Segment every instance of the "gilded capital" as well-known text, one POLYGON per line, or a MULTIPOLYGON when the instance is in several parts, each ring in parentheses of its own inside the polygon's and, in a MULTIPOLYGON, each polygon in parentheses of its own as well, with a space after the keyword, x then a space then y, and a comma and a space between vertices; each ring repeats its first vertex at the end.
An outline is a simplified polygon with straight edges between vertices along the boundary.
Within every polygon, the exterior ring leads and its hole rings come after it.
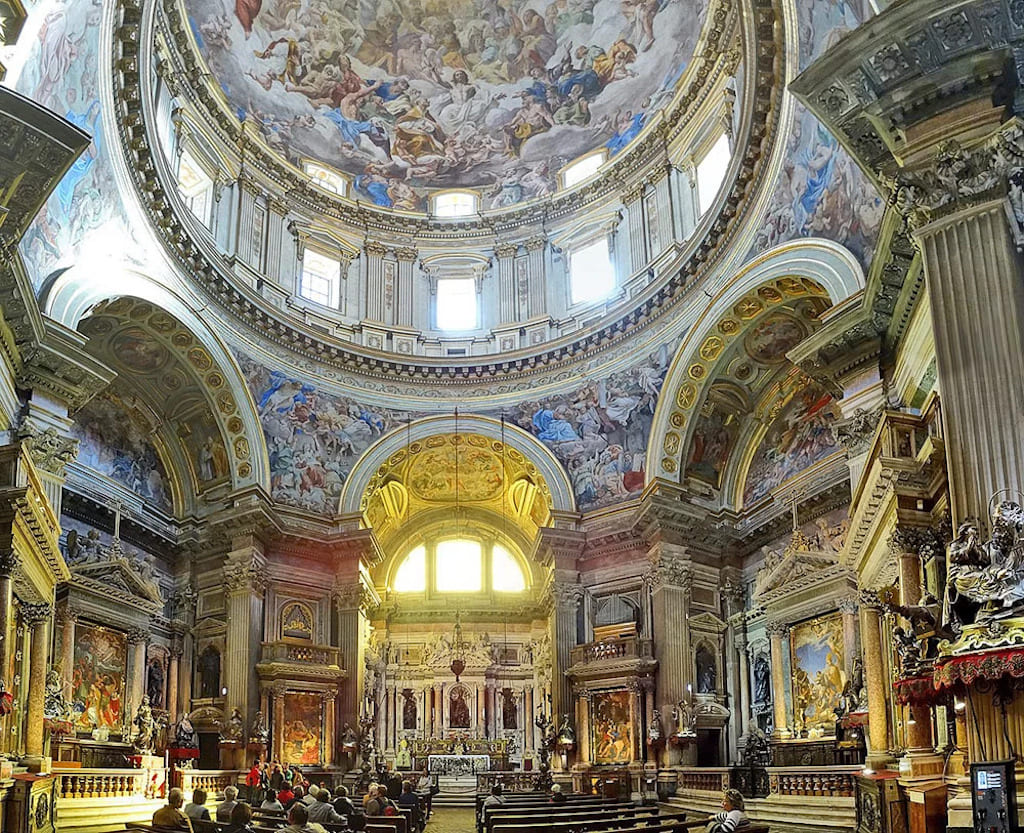
POLYGON ((40 604, 21 604, 21 614, 23 622, 27 625, 33 628, 50 621, 53 617, 53 606, 47 603, 40 604))
POLYGON ((19 556, 14 552, 13 548, 0 551, 0 576, 10 577, 14 571, 21 563, 19 556))

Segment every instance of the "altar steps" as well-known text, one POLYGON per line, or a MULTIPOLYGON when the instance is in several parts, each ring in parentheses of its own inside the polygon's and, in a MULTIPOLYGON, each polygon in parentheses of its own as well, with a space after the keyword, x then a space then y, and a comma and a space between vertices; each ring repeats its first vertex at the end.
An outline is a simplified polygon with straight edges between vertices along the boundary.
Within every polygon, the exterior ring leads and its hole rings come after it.
POLYGON ((439 793, 433 797, 432 806, 449 808, 462 807, 475 807, 475 799, 477 788, 477 780, 475 775, 459 776, 449 776, 439 775, 438 780, 439 793))

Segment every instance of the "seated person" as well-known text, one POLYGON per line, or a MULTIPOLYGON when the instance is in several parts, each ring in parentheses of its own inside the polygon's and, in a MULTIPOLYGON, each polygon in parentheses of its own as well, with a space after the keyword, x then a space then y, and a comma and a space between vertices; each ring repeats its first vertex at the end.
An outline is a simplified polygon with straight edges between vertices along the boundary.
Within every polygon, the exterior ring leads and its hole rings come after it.
POLYGON ((397 801, 397 804, 400 810, 411 810, 411 823, 414 830, 418 829, 422 830, 424 823, 421 813, 420 800, 418 795, 414 792, 411 780, 403 780, 401 793, 397 801))
POLYGON ((237 805, 237 788, 233 786, 229 786, 224 789, 224 796, 225 800, 217 807, 216 814, 216 821, 225 823, 229 822, 232 810, 237 805))
POLYGON ((567 799, 564 793, 563 793, 561 785, 556 783, 551 786, 551 791, 550 802, 553 804, 562 804, 566 803, 567 799))
POLYGON ((184 812, 191 820, 196 821, 202 820, 207 821, 211 820, 209 812, 205 805, 207 800, 207 794, 205 790, 198 788, 194 790, 192 801, 184 806, 184 812))
POLYGON ((288 816, 288 825, 280 829, 280 833, 308 833, 309 828, 307 827, 308 819, 308 813, 306 808, 301 802, 296 802, 289 811, 288 816))
POLYGON ((320 788, 317 794, 317 803, 308 808, 308 818, 310 822, 321 824, 347 824, 347 819, 336 812, 331 802, 332 798, 330 791, 325 788, 320 788))
POLYGON ((338 814, 348 818, 355 813, 355 808, 348 796, 348 790, 344 785, 338 786, 337 796, 333 804, 335 810, 338 814))
POLYGON ((318 787, 314 785, 311 785, 305 789, 305 795, 300 802, 306 807, 307 811, 311 807, 317 803, 317 795, 319 791, 318 787))
POLYGON ((286 784, 281 790, 276 793, 276 799, 283 807, 287 807, 288 805, 295 797, 292 787, 286 784))
POLYGON ((385 814, 385 810, 388 805, 386 794, 386 789, 379 784, 374 783, 370 787, 369 798, 365 803, 364 808, 366 816, 380 816, 385 814))
MULTIPOLYGON (((291 800, 282 802, 287 812, 294 804, 299 803, 305 805, 303 800, 306 794, 303 785, 298 785, 294 787, 291 800)), ((281 801, 281 792, 277 795, 281 801)))
POLYGON ((503 788, 501 784, 495 784, 492 788, 491 795, 486 798, 483 803, 483 808, 496 807, 504 806, 506 802, 503 795, 503 788))
POLYGON ((260 805, 260 810, 281 813, 285 809, 278 798, 278 794, 273 789, 268 789, 266 795, 266 796, 260 805))
POLYGON ((253 829, 251 824, 252 814, 252 808, 247 804, 239 801, 232 810, 228 826, 221 831, 221 833, 253 833, 253 829))
POLYGON ((167 805, 156 810, 153 815, 152 822, 154 827, 178 829, 185 827, 191 829, 190 819, 181 811, 184 800, 183 791, 176 787, 169 791, 167 799, 167 805))
POLYGON ((737 789, 726 789, 721 804, 723 811, 716 814, 707 826, 708 833, 729 833, 749 826, 750 823, 744 812, 744 797, 737 789))

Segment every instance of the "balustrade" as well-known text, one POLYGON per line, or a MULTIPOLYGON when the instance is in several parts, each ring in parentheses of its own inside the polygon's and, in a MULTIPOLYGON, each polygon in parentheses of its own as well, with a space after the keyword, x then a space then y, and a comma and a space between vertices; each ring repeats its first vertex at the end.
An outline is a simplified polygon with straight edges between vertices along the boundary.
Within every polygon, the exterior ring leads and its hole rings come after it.
POLYGON ((858 766, 836 766, 832 767, 800 767, 768 768, 769 790, 771 794, 794 796, 810 796, 853 797, 855 789, 855 774, 863 769, 858 766))
POLYGON ((492 771, 477 774, 477 791, 481 793, 489 793, 494 785, 501 784, 505 793, 520 793, 535 792, 537 788, 537 780, 540 773, 536 772, 517 772, 492 771))
POLYGON ((219 799, 222 798, 224 789, 228 786, 238 784, 241 771, 237 770, 196 770, 176 770, 174 776, 174 786, 180 787, 187 797, 196 789, 202 789, 210 796, 215 796, 219 799))
POLYGON ((632 636, 612 639, 607 639, 590 643, 572 648, 570 652, 570 661, 572 665, 584 663, 623 659, 646 658, 653 658, 653 646, 650 640, 632 636))
POLYGON ((685 767, 677 770, 677 783, 679 791, 700 792, 708 792, 720 794, 729 787, 730 770, 726 767, 685 767))
POLYGON ((262 662, 284 662, 333 666, 340 667, 341 661, 340 650, 335 647, 321 645, 296 643, 284 641, 263 643, 262 650, 262 662))
POLYGON ((76 769, 70 771, 55 773, 58 779, 58 797, 64 800, 141 796, 145 795, 148 778, 148 771, 139 769, 76 769))

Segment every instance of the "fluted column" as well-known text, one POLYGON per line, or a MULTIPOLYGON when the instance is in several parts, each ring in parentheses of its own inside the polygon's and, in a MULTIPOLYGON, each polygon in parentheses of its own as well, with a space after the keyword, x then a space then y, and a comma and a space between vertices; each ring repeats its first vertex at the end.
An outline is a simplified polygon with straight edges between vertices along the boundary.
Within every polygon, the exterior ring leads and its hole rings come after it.
MULTIPOLYGON (((693 681, 692 663, 688 628, 686 624, 688 618, 692 578, 684 547, 660 542, 649 553, 649 571, 643 577, 651 596, 655 657, 658 661, 657 678, 658 700, 662 715, 670 715, 693 681)), ((666 764, 678 764, 679 748, 672 744, 665 746, 666 764)))
POLYGON ((884 665, 880 613, 877 598, 873 599, 866 595, 861 600, 860 609, 861 640, 869 714, 868 739, 868 763, 882 763, 889 759, 888 749, 889 735, 887 713, 887 684, 884 665))
POLYGON ((131 672, 127 715, 132 719, 142 701, 145 691, 147 643, 150 637, 149 630, 141 628, 133 628, 128 631, 127 640, 132 649, 131 672))
POLYGON ((395 296, 395 302, 394 323, 399 326, 412 326, 414 305, 413 290, 413 270, 418 253, 414 248, 402 248, 396 249, 397 267, 397 273, 394 292, 395 296))
POLYGON ((341 654, 341 663, 349 674, 341 685, 339 703, 341 725, 348 723, 354 727, 358 725, 360 701, 364 683, 365 649, 361 638, 366 620, 365 612, 371 601, 370 595, 359 580, 335 587, 335 602, 338 624, 338 643, 341 654))
POLYGON ((22 619, 31 630, 25 735, 26 764, 30 771, 38 772, 41 768, 44 746, 44 704, 49 651, 50 623, 53 617, 53 607, 48 604, 22 604, 22 619))
POLYGON ((565 672, 570 667, 570 649, 576 645, 577 631, 577 609, 584 596, 585 591, 581 584, 557 582, 552 585, 554 607, 552 622, 553 626, 552 641, 555 662, 553 671, 552 698, 553 719, 557 722, 563 713, 572 712, 572 706, 570 682, 565 672))
POLYGON ((524 245, 527 253, 527 259, 529 266, 529 290, 527 299, 520 298, 520 313, 525 313, 524 303, 528 303, 530 319, 545 314, 547 310, 545 252, 547 244, 547 237, 539 236, 526 241, 524 245))
POLYGON ((432 708, 433 726, 432 731, 434 737, 439 738, 443 736, 443 713, 442 690, 442 684, 436 681, 433 686, 433 710, 432 708))
POLYGON ((1024 447, 1019 440, 1024 419, 1024 329, 1024 284, 1021 280, 1021 265, 1011 237, 1003 199, 995 199, 951 213, 916 230, 914 235, 921 248, 933 323, 937 370, 942 392, 942 414, 954 525, 969 516, 986 517, 989 498, 1001 489, 1024 491, 1024 447))
POLYGON ((495 255, 498 289, 498 311, 499 323, 503 324, 518 321, 517 289, 514 271, 515 257, 519 247, 515 244, 503 243, 495 246, 494 251, 495 255))
POLYGON ((364 260, 365 264, 367 285, 365 318, 371 322, 384 323, 386 319, 385 308, 385 292, 384 257, 388 251, 385 246, 372 241, 366 244, 364 260))
MULTIPOLYGON (((13 611, 12 572, 20 561, 11 547, 10 536, 11 525, 7 523, 2 526, 7 532, 5 544, 0 553, 0 675, 5 675, 15 649, 14 643, 15 625, 13 611)), ((0 718, 0 754, 8 752, 10 717, 0 718)), ((14 680, 2 680, 2 689, 9 691, 14 680)))
POLYGON ((258 680, 252 670, 260 658, 263 615, 263 596, 265 588, 265 563, 261 544, 253 536, 245 535, 236 539, 225 563, 224 573, 227 601, 227 632, 222 673, 226 689, 225 710, 228 715, 233 708, 238 708, 247 726, 251 723, 258 705, 258 680))
POLYGON ((767 629, 770 642, 772 690, 775 728, 775 735, 781 738, 788 738, 792 736, 788 723, 786 704, 786 683, 787 679, 784 668, 785 644, 789 636, 790 628, 782 623, 771 623, 767 629))
POLYGON ((624 193, 622 198, 625 206, 628 220, 631 261, 631 272, 635 273, 641 270, 648 262, 646 241, 647 237, 643 211, 643 184, 640 183, 624 193))

